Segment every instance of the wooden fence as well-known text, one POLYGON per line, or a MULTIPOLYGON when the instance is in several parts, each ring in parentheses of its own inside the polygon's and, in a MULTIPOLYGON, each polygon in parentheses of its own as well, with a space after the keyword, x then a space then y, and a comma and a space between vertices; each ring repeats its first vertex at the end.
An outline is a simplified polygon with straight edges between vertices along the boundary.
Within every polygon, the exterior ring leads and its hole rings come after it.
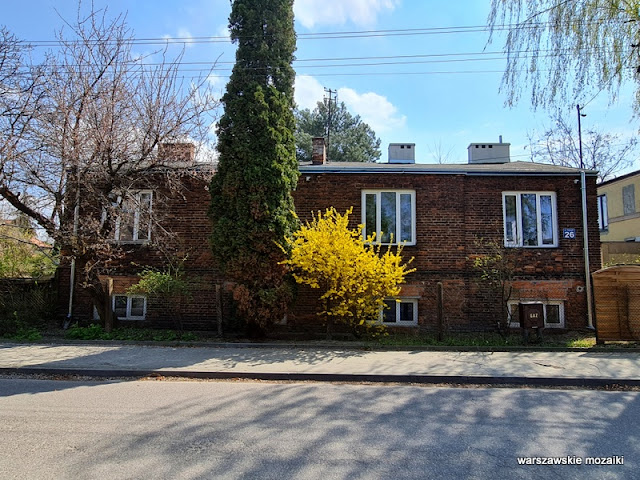
POLYGON ((598 271, 593 274, 593 281, 595 305, 597 338, 599 342, 608 341, 627 341, 640 340, 640 266, 613 266, 598 271))

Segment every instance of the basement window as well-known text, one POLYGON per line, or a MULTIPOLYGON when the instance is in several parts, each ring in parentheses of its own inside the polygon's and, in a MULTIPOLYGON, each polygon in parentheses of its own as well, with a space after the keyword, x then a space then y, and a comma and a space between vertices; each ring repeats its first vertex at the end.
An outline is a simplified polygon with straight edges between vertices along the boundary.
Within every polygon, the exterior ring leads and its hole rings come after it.
POLYGON ((412 326, 417 325, 417 315, 418 299, 401 298, 391 298, 384 301, 384 307, 381 313, 381 323, 385 325, 412 326))
MULTIPOLYGON (((565 328, 564 305, 564 301, 533 301, 528 301, 525 303, 538 303, 543 305, 544 311, 544 328, 565 328)), ((518 328, 520 327, 519 309, 519 301, 510 301, 508 304, 508 308, 510 319, 510 326, 518 328)))
POLYGON ((113 295, 112 300, 112 306, 114 314, 119 320, 145 320, 146 314, 147 300, 145 296, 137 295, 113 295))

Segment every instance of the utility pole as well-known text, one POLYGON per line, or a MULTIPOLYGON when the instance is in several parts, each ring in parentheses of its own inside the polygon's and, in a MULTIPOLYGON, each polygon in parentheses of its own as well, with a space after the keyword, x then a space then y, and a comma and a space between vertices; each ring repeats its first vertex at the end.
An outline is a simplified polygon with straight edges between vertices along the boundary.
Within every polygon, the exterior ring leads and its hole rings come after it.
POLYGON ((583 248, 585 271, 585 288, 587 308, 587 314, 588 328, 594 329, 593 318, 592 292, 589 253, 588 219, 587 210, 586 176, 584 169, 582 141, 581 124, 581 117, 587 116, 581 112, 580 104, 577 104, 578 128, 579 139, 580 175, 582 206, 583 248))
POLYGON ((327 144, 326 148, 329 153, 330 140, 331 120, 332 104, 337 105, 337 90, 333 90, 329 88, 329 89, 325 87, 324 90, 328 95, 328 98, 325 96, 324 100, 328 107, 327 128, 326 132, 327 134, 327 144), (332 99, 332 95, 336 96, 332 99))
POLYGON ((583 154, 582 138, 581 127, 581 117, 586 117, 586 114, 581 113, 581 108, 579 104, 576 105, 577 110, 578 122, 579 146, 579 151, 580 169, 584 169, 583 154))

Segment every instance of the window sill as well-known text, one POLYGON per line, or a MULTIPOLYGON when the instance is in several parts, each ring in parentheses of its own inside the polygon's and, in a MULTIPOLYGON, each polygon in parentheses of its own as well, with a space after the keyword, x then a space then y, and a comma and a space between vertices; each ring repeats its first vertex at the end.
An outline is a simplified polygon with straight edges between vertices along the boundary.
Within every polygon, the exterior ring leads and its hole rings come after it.
POLYGON ((394 323, 384 322, 379 324, 389 327, 417 327, 418 325, 417 323, 411 322, 400 322, 394 323))
POLYGON ((112 242, 117 245, 144 245, 149 244, 152 242, 149 240, 113 240, 112 242))
POLYGON ((504 245, 506 249, 507 248, 511 248, 518 249, 516 248, 529 249, 550 249, 559 248, 559 245, 552 245, 534 246, 514 245, 504 245))
MULTIPOLYGON (((550 325, 552 324, 547 324, 542 327, 544 329, 564 329, 565 327, 564 325, 558 324, 550 325)), ((519 323, 511 322, 513 323, 509 324, 509 328, 514 329, 519 329, 521 328, 519 323)))
POLYGON ((373 243, 367 242, 363 242, 366 244, 365 245, 371 246, 369 245, 379 246, 385 246, 397 247, 401 246, 403 247, 416 246, 415 242, 411 243, 405 242, 407 243, 379 243, 375 242, 373 243))

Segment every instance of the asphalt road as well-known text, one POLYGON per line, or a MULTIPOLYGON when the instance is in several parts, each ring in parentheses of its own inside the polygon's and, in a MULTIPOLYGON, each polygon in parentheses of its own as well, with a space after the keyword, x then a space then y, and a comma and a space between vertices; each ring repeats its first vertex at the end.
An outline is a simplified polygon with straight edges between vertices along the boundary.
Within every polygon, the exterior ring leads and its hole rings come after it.
POLYGON ((458 388, 302 383, 151 381, 86 382, 21 379, 0 379, 0 479, 197 479, 218 478, 269 479, 399 479, 404 478, 473 479, 522 478, 605 479, 640 478, 640 392, 481 388, 458 388), (623 456, 624 465, 518 465, 518 457, 563 457, 567 461, 586 461, 586 457, 606 457, 623 456))

